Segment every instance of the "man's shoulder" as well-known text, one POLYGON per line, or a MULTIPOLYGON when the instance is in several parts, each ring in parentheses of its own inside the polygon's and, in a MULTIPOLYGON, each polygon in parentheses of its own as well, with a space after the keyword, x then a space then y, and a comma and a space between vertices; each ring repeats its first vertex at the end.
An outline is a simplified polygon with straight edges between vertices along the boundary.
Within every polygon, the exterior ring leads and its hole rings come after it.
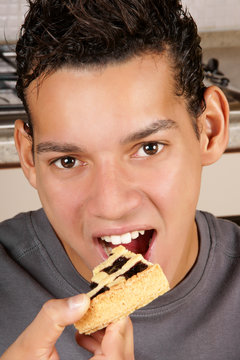
POLYGON ((209 229, 210 236, 212 241, 215 242, 217 247, 221 248, 224 253, 229 256, 236 257, 240 257, 240 227, 235 218, 236 217, 217 217, 207 212, 201 212, 201 216, 205 218, 208 225, 209 229))
POLYGON ((9 219, 5 220, 0 223, 0 244, 10 253, 15 254, 15 256, 21 256, 21 252, 22 253, 27 250, 33 246, 33 240, 35 231, 32 222, 32 218, 36 216, 42 216, 41 210, 36 210, 38 211, 21 213, 9 219))

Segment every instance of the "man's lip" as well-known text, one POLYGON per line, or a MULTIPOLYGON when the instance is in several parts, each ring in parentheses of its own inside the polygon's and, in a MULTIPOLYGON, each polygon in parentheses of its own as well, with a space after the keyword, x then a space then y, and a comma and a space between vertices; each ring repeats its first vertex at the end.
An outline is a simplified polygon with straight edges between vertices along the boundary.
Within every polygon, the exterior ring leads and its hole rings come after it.
POLYGON ((148 250, 147 251, 144 255, 144 257, 147 261, 151 261, 151 256, 153 247, 156 240, 157 235, 157 231, 155 230, 154 230, 152 238, 149 244, 148 250))

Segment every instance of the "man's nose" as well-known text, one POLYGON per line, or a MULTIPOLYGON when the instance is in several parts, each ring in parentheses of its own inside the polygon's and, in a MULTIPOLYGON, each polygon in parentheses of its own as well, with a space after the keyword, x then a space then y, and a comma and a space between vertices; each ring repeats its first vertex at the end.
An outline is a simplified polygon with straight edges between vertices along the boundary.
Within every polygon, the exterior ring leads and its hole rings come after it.
POLYGON ((127 170, 115 165, 105 165, 96 171, 90 192, 90 195, 88 203, 88 207, 91 214, 99 218, 110 220, 114 220, 123 219, 133 213, 141 203, 142 199, 141 191, 140 190, 134 181, 134 177, 131 175, 131 171, 127 171, 127 170))

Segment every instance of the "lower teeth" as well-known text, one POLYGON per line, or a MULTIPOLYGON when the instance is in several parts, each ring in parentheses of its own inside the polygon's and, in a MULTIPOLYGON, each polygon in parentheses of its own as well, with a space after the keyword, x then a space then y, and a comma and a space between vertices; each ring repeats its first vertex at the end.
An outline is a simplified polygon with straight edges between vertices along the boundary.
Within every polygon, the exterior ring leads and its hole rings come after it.
POLYGON ((109 256, 112 250, 112 249, 109 245, 108 247, 104 241, 103 244, 103 248, 108 256, 109 256))

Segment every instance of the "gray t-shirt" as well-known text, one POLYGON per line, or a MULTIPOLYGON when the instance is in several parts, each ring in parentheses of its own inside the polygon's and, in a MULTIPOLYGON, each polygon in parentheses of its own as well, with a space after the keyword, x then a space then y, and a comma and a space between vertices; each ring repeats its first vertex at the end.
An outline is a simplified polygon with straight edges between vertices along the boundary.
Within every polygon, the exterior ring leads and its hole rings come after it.
MULTIPOLYGON (((239 335, 240 321, 240 228, 236 225, 227 221, 217 219, 208 213, 196 212, 196 218, 200 242, 200 251, 195 265, 182 282, 172 290, 157 299, 147 306, 135 312, 131 317, 134 325, 135 355, 136 360, 211 360, 240 360, 240 339, 239 335)), ((0 226, 0 356, 33 319, 41 308, 42 304, 50 298, 62 298, 89 291, 89 285, 77 272, 71 263, 47 219, 43 210, 19 215, 13 219, 3 222, 0 226)), ((57 347, 61 360, 74 360, 89 359, 92 355, 76 345, 74 336, 75 330, 73 326, 68 326, 57 343, 57 347)))

